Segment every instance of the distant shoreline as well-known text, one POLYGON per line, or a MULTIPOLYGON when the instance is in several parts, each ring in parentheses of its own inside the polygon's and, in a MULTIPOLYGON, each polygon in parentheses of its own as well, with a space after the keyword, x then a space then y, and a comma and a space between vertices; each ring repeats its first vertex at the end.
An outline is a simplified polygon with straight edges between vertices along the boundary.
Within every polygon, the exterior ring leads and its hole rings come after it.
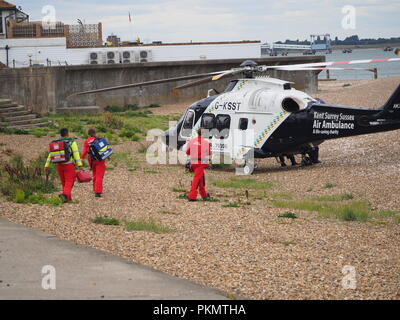
POLYGON ((332 46, 332 50, 352 49, 382 49, 382 50, 387 47, 398 48, 400 48, 400 43, 393 43, 395 44, 386 45, 380 44, 362 45, 334 45, 332 46))

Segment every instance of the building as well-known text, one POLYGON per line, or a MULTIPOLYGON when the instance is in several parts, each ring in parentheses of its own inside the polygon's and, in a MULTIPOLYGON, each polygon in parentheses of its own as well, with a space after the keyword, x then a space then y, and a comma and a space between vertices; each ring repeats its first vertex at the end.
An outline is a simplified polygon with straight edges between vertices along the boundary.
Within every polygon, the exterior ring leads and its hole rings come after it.
POLYGON ((0 62, 11 68, 16 68, 36 66, 46 66, 98 64, 141 63, 171 61, 205 60, 214 59, 240 59, 259 58, 261 54, 261 41, 205 42, 199 43, 164 43, 158 42, 150 44, 134 43, 121 43, 119 38, 112 36, 108 38, 113 44, 112 46, 104 46, 101 23, 91 24, 66 25, 62 22, 57 22, 50 28, 39 21, 29 21, 29 16, 13 4, 0 0, 0 20, 2 28, 0 34, 0 62))
POLYGON ((7 27, 11 21, 15 21, 19 23, 25 21, 29 21, 29 16, 23 12, 22 12, 21 8, 17 8, 16 5, 7 2, 3 0, 0 0, 0 39, 4 39, 7 38, 7 27))

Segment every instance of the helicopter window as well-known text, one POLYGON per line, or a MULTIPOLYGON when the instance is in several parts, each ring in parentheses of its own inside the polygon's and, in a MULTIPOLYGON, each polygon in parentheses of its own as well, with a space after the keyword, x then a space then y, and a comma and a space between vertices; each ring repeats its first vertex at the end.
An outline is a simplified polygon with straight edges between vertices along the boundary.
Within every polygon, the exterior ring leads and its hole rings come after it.
POLYGON ((239 121, 239 129, 242 130, 247 130, 248 126, 248 119, 246 118, 241 118, 239 121))
POLYGON ((202 115, 202 119, 201 126, 206 129, 208 129, 210 130, 214 128, 215 122, 215 115, 213 114, 208 114, 210 113, 202 115))
POLYGON ((189 110, 187 113, 187 114, 183 123, 182 130, 182 136, 183 136, 187 137, 191 135, 192 131, 195 114, 193 110, 189 110))
POLYGON ((216 130, 215 137, 221 139, 225 139, 229 137, 229 132, 231 120, 231 118, 229 115, 219 114, 221 115, 217 115, 215 123, 216 130))
POLYGON ((230 92, 233 90, 238 82, 238 80, 232 80, 234 81, 230 81, 230 82, 225 90, 225 93, 230 92))

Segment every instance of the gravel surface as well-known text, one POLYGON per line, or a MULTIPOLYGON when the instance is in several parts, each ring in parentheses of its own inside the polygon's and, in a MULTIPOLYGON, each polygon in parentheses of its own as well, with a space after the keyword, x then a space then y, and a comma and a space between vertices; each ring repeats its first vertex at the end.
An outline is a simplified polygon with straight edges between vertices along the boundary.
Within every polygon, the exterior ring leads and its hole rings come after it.
MULTIPOLYGON (((269 201, 273 194, 289 194, 296 198, 308 198, 323 195, 335 195, 346 192, 354 194, 355 198, 368 200, 374 208, 400 211, 399 188, 399 131, 328 141, 321 145, 321 164, 311 167, 281 169, 274 159, 258 161, 258 169, 253 177, 260 181, 273 181, 274 187, 268 190, 249 190, 251 204, 237 208, 224 208, 225 201, 245 201, 244 190, 213 187, 210 182, 214 180, 224 180, 234 177, 234 170, 206 170, 209 191, 222 201, 189 203, 173 192, 173 188, 189 188, 191 176, 185 173, 182 166, 150 166, 138 151, 140 143, 128 142, 115 146, 115 152, 132 152, 137 170, 129 171, 120 166, 105 175, 105 198, 95 199, 89 185, 76 185, 72 197, 80 202, 56 208, 46 206, 14 204, 0 198, 0 217, 51 233, 61 238, 123 256, 165 272, 234 294, 254 299, 400 299, 400 223, 388 218, 364 222, 348 222, 318 217, 317 213, 293 210, 300 218, 293 221, 277 217, 287 209, 274 208, 269 201), (93 224, 91 218, 105 215, 123 220, 152 219, 176 229, 174 233, 160 234, 145 232, 127 232, 123 227, 104 226, 93 224), (357 286, 355 290, 342 288, 343 270, 345 266, 355 266, 357 286), (329 189, 323 186, 329 182, 335 186, 329 189)), ((340 82, 320 84, 321 91, 317 96, 327 102, 372 107, 381 106, 400 82, 400 78, 369 81, 345 82, 353 85, 343 88, 340 82)), ((32 157, 46 150, 49 138, 0 135, 0 150, 26 150, 25 157, 32 157)), ((168 113, 179 113, 184 106, 176 105, 168 108, 168 113)))

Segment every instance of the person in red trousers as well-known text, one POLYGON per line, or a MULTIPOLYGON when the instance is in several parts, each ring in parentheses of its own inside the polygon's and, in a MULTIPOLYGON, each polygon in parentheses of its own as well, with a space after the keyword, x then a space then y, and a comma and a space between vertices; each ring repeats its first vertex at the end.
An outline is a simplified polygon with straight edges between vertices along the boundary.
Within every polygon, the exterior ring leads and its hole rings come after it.
POLYGON ((209 142, 202 137, 202 133, 203 129, 198 129, 198 136, 189 141, 187 149, 186 154, 190 156, 191 168, 194 173, 194 176, 188 198, 189 201, 196 201, 198 193, 197 189, 199 189, 200 194, 203 199, 209 199, 210 195, 206 192, 205 185, 205 175, 204 170, 209 166, 211 151, 209 142))
MULTIPOLYGON (((60 196, 64 202, 72 201, 72 191, 76 176, 76 165, 81 171, 82 167, 82 163, 77 144, 76 142, 69 138, 69 133, 68 129, 64 128, 60 130, 61 139, 58 141, 65 141, 69 143, 70 147, 71 156, 69 160, 65 162, 57 163, 56 165, 58 174, 60 178, 63 188, 63 192, 60 196)), ((52 162, 52 158, 60 152, 54 151, 56 152, 50 152, 45 165, 45 170, 47 177, 49 174, 49 168, 52 162)))
POLYGON ((105 160, 101 161, 93 160, 89 152, 89 144, 96 139, 96 131, 93 129, 89 129, 88 132, 89 138, 85 140, 82 155, 82 161, 88 154, 88 158, 89 166, 91 167, 93 175, 93 189, 96 197, 102 197, 103 191, 103 179, 106 169, 106 165, 105 160))

